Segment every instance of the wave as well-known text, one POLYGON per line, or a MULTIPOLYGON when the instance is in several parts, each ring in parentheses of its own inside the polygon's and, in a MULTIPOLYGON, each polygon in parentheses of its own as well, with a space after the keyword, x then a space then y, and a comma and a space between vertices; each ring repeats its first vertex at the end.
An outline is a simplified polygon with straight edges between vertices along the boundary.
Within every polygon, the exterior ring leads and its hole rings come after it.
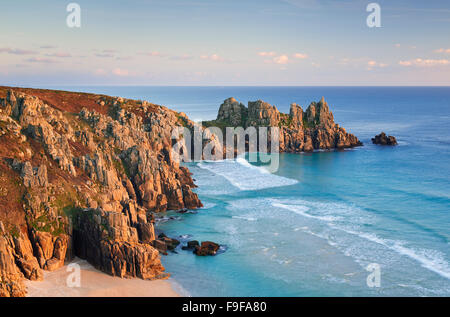
MULTIPOLYGON (((272 200, 272 206, 288 210, 305 217, 318 220, 329 228, 345 232, 345 233, 357 236, 368 241, 378 244, 402 256, 406 256, 419 263, 422 267, 439 275, 450 280, 450 265, 444 258, 445 255, 439 251, 431 249, 416 249, 405 246, 405 242, 397 240, 381 238, 375 234, 360 231, 350 228, 361 228, 362 224, 367 223, 368 219, 364 219, 364 215, 359 215, 359 210, 347 207, 348 211, 346 216, 342 213, 343 209, 335 208, 340 204, 326 203, 318 203, 299 200, 294 201, 296 205, 290 204, 282 203, 277 200, 272 200), (319 207, 321 215, 314 215, 311 206, 319 207), (330 209, 335 209, 338 216, 326 215, 330 209)), ((332 246, 337 246, 336 241, 330 240, 330 235, 316 233, 309 229, 303 231, 324 239, 332 246)))
POLYGON ((435 250, 423 249, 419 251, 412 248, 405 247, 403 242, 395 240, 384 239, 379 237, 374 234, 367 233, 361 232, 354 232, 350 230, 344 230, 348 233, 356 235, 370 241, 384 246, 402 255, 407 256, 412 259, 420 263, 422 267, 434 272, 445 278, 450 279, 450 267, 448 262, 444 260, 443 255, 441 252, 435 250))
POLYGON ((280 208, 291 211, 302 216, 328 222, 344 222, 350 219, 354 223, 360 225, 373 224, 374 218, 371 214, 363 213, 357 208, 344 203, 318 202, 309 201, 298 199, 292 199, 287 202, 283 200, 271 198, 269 200, 271 206, 280 208))
POLYGON ((253 217, 237 216, 232 216, 232 218, 236 219, 240 219, 250 221, 255 221, 258 219, 253 217))
POLYGON ((247 191, 267 189, 268 188, 280 187, 293 185, 299 182, 296 180, 272 174, 264 168, 252 165, 243 158, 238 158, 236 159, 229 159, 218 161, 204 161, 197 163, 197 167, 211 171, 215 174, 223 177, 227 180, 234 186, 241 190, 247 191))
POLYGON ((341 219, 339 218, 341 217, 329 216, 318 216, 307 213, 307 211, 311 209, 310 208, 306 206, 299 206, 287 205, 279 203, 274 202, 273 204, 272 202, 272 206, 281 208, 289 210, 295 212, 295 213, 306 217, 311 218, 317 219, 329 222, 333 221, 341 219))

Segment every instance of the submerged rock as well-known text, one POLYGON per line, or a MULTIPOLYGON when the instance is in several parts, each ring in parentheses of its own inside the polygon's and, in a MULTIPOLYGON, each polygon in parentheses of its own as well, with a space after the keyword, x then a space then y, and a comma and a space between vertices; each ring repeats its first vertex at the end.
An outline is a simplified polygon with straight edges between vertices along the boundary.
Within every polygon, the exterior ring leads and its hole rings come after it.
POLYGON ((183 246, 182 249, 185 250, 193 250, 200 246, 199 242, 196 240, 191 240, 193 241, 188 241, 186 246, 183 246))
POLYGON ((383 132, 380 133, 380 134, 371 139, 373 144, 384 145, 389 145, 393 146, 398 144, 396 138, 393 136, 388 136, 383 132))

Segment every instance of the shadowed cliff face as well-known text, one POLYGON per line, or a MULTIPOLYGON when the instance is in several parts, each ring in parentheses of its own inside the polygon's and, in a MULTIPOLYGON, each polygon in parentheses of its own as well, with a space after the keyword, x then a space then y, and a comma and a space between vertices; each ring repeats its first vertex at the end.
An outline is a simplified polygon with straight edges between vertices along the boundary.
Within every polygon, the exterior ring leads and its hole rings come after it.
POLYGON ((159 253, 151 244, 155 239, 152 213, 170 209, 197 208, 203 206, 192 189, 194 185, 189 170, 178 165, 171 157, 171 127, 180 125, 192 127, 193 123, 180 113, 147 102, 97 95, 56 91, 25 89, 8 89, 0 87, 0 126, 0 202, 5 209, 0 214, 0 296, 23 296, 26 292, 22 284, 22 279, 39 280, 43 278, 42 270, 56 270, 75 255, 86 259, 99 269, 114 276, 150 279, 168 277, 161 264, 159 253))
POLYGON ((245 128, 250 127, 267 127, 271 126, 280 128, 280 137, 279 139, 281 152, 308 152, 318 149, 337 149, 348 148, 363 145, 353 134, 347 133, 345 129, 336 124, 327 103, 323 98, 318 102, 312 102, 305 111, 298 105, 294 103, 291 105, 289 114, 280 113, 276 107, 260 100, 248 103, 248 108, 233 98, 226 99, 219 109, 217 119, 213 121, 205 122, 205 126, 212 126, 216 125, 220 127, 228 126, 233 127, 241 126, 245 128))

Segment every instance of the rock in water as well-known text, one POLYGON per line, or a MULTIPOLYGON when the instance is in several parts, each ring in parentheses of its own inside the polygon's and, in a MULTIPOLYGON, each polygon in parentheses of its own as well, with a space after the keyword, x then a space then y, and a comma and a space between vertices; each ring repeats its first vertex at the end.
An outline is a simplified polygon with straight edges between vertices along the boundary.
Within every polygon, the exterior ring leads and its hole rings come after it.
POLYGON ((373 144, 383 145, 387 145, 394 146, 398 144, 396 138, 393 136, 388 136, 383 132, 380 133, 380 134, 371 139, 373 144))
POLYGON ((203 241, 200 246, 196 246, 194 250, 194 252, 196 255, 203 256, 212 255, 216 255, 216 254, 220 247, 219 245, 213 242, 209 241, 203 241))
MULTIPOLYGON (((216 120, 204 122, 204 125, 208 127, 214 126, 221 127, 241 127, 245 128, 252 127, 279 127, 280 134, 279 136, 280 152, 309 152, 318 149, 338 149, 349 148, 362 145, 358 138, 352 134, 346 132, 346 130, 334 122, 334 118, 323 96, 319 102, 312 102, 305 111, 296 103, 291 104, 289 115, 282 113, 275 107, 261 100, 253 102, 248 101, 248 109, 234 98, 227 98, 220 107, 216 120)), ((268 136, 269 142, 272 136, 268 136)))
POLYGON ((201 245, 199 243, 197 240, 192 240, 187 242, 187 245, 182 247, 183 250, 194 250, 201 245))

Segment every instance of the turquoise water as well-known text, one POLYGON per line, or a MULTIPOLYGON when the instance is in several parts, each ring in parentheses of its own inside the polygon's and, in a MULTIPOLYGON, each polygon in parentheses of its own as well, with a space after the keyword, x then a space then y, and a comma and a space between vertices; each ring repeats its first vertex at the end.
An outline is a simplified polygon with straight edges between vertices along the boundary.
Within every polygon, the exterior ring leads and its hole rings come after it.
POLYGON ((296 102, 304 106, 324 95, 331 107, 336 121, 364 141, 363 147, 341 152, 319 152, 311 154, 280 154, 280 169, 274 174, 267 173, 263 167, 252 166, 243 159, 233 161, 189 163, 198 187, 197 191, 205 207, 196 213, 188 214, 167 213, 175 219, 159 223, 158 229, 169 235, 183 239, 210 240, 226 245, 226 251, 214 257, 197 257, 182 249, 161 259, 182 293, 198 296, 450 296, 450 88, 415 88, 259 87, 72 87, 73 90, 93 91, 133 98, 147 99, 186 113, 195 119, 213 119, 222 100, 232 96, 245 103, 249 100, 261 99, 275 104, 281 111, 288 111, 290 102, 296 102), (395 135, 400 143, 398 147, 381 147, 370 144, 370 137, 382 131, 395 135), (369 273, 366 268, 369 263, 378 263, 381 269, 381 287, 369 288, 365 282, 369 273))

